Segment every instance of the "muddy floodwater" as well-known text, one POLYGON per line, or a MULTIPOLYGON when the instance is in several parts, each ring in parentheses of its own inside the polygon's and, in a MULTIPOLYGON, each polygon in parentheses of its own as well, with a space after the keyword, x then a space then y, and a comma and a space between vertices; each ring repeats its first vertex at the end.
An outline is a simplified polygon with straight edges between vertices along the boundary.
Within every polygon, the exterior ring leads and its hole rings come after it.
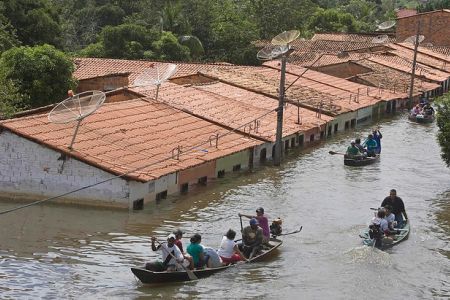
MULTIPOLYGON (((334 299, 448 299, 450 295, 450 171, 441 160, 439 147, 436 140, 436 124, 420 125, 409 122, 404 114, 395 118, 380 122, 383 135, 381 162, 361 168, 344 167, 342 155, 329 155, 328 151, 345 151, 349 140, 358 135, 367 134, 370 126, 361 127, 354 131, 334 137, 315 148, 290 153, 280 168, 269 166, 215 182, 186 196, 170 198, 145 207, 143 211, 132 212, 115 210, 80 208, 48 204, 35 206, 0 216, 0 299, 68 299, 225 298, 334 299), (176 228, 181 228, 189 235, 197 232, 203 235, 203 245, 218 247, 223 233, 230 227, 236 230, 240 228, 238 213, 253 213, 258 206, 263 206, 270 217, 282 217, 285 233, 303 226, 303 231, 299 234, 284 237, 284 243, 276 255, 265 263, 246 264, 195 282, 150 286, 137 282, 129 267, 140 266, 157 256, 150 249, 150 235, 154 234, 162 238, 176 228), (412 228, 409 239, 385 252, 362 246, 358 234, 370 221, 373 213, 368 208, 379 206, 391 188, 396 188, 399 196, 403 198, 412 228)), ((0 210, 11 208, 18 204, 1 201, 0 210)))

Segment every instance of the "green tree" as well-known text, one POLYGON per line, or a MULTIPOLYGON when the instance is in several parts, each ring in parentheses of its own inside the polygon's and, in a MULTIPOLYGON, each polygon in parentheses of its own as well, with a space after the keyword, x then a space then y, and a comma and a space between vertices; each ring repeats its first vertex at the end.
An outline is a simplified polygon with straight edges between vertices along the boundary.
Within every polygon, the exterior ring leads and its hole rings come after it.
POLYGON ((450 167, 450 93, 448 93, 436 100, 437 106, 437 124, 439 128, 438 139, 439 143, 441 147, 441 156, 443 160, 444 160, 448 167, 450 167))
POLYGON ((7 118, 11 116, 15 113, 27 108, 25 104, 26 96, 19 93, 19 90, 12 80, 5 79, 5 76, 0 76, 0 119, 7 118))
POLYGON ((22 43, 26 45, 38 45, 46 43, 58 46, 61 42, 61 30, 58 15, 56 11, 47 0, 3 0, 4 14, 9 20, 17 32, 17 36, 22 43))
POLYGON ((159 59, 163 60, 184 61, 190 60, 190 52, 189 48, 180 44, 175 36, 170 32, 163 32, 160 39, 154 42, 152 46, 155 52, 159 59))
POLYGON ((68 89, 74 89, 75 85, 75 81, 72 77, 74 66, 71 59, 51 45, 43 45, 41 46, 12 48, 1 55, 0 60, 0 74, 3 82, 10 80, 20 90, 23 95, 22 99, 23 104, 30 107, 38 107, 59 101, 64 98, 68 89))
POLYGON ((311 16, 308 28, 316 32, 358 32, 358 27, 357 23, 355 19, 352 15, 348 13, 342 12, 336 9, 324 9, 320 8, 311 16))

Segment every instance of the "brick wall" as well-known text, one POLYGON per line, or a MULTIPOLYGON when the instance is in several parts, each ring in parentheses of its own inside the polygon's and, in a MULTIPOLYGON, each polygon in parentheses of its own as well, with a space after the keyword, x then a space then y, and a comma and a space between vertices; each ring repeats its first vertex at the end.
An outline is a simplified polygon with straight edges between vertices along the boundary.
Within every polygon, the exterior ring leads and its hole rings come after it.
POLYGON ((435 46, 450 46, 450 12, 444 11, 433 11, 435 12, 425 13, 414 16, 403 18, 397 20, 396 35, 397 41, 401 42, 411 36, 416 35, 419 18, 421 22, 420 30, 420 34, 425 36, 423 43, 431 43, 435 46))
POLYGON ((85 91, 93 90, 108 91, 124 87, 129 85, 128 74, 121 74, 119 75, 115 75, 102 77, 98 77, 89 79, 80 80, 77 89, 77 94, 85 91))
MULTIPOLYGON (((109 178, 113 175, 74 159, 67 158, 66 161, 59 159, 62 154, 4 130, 0 135, 0 190, 5 197, 16 199, 36 200, 59 195, 97 182, 109 178)), ((128 207, 130 190, 127 181, 120 179, 116 179, 67 196, 57 201, 76 203, 81 203, 93 205, 102 205, 128 207)))

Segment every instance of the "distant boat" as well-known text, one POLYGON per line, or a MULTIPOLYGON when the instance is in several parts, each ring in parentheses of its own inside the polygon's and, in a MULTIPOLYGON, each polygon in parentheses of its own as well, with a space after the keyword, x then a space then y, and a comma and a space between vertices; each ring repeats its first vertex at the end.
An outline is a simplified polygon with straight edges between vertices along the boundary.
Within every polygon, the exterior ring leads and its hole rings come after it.
POLYGON ((418 123, 431 123, 433 122, 435 118, 435 114, 434 113, 430 115, 424 114, 416 114, 418 115, 409 114, 409 117, 408 117, 410 121, 418 123))
MULTIPOLYGON (((143 283, 148 284, 162 283, 179 282, 189 281, 190 279, 186 271, 179 271, 169 272, 165 271, 161 272, 156 272, 144 269, 145 268, 131 268, 131 270, 136 277, 143 283)), ((275 238, 271 238, 269 242, 271 247, 267 249, 263 249, 262 253, 254 257, 248 261, 250 263, 264 260, 270 256, 275 252, 277 248, 281 246, 282 241, 275 238)), ((191 270, 197 278, 204 278, 221 271, 234 267, 238 266, 240 264, 231 264, 215 268, 208 268, 197 270, 191 270)))
POLYGON ((380 154, 376 154, 376 156, 374 157, 367 157, 355 158, 351 158, 346 155, 344 157, 344 165, 349 166, 364 166, 372 164, 379 161, 380 159, 380 154))

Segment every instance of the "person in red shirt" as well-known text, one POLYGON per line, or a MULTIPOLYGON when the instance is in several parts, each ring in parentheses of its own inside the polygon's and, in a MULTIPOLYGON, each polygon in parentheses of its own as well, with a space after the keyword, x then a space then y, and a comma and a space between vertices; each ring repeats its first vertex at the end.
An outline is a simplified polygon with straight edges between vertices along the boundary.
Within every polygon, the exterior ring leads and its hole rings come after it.
POLYGON ((247 215, 241 214, 239 214, 239 216, 243 216, 251 219, 254 218, 258 220, 259 226, 263 231, 263 242, 266 243, 269 241, 270 237, 270 231, 268 218, 264 213, 264 208, 260 207, 256 209, 256 216, 247 215))
POLYGON ((190 269, 193 269, 194 267, 193 260, 191 256, 187 253, 185 253, 181 239, 182 239, 184 233, 183 232, 181 229, 178 229, 173 232, 174 236, 175 234, 176 239, 174 243, 179 249, 183 255, 185 259, 189 261, 190 265, 189 264, 190 269))

